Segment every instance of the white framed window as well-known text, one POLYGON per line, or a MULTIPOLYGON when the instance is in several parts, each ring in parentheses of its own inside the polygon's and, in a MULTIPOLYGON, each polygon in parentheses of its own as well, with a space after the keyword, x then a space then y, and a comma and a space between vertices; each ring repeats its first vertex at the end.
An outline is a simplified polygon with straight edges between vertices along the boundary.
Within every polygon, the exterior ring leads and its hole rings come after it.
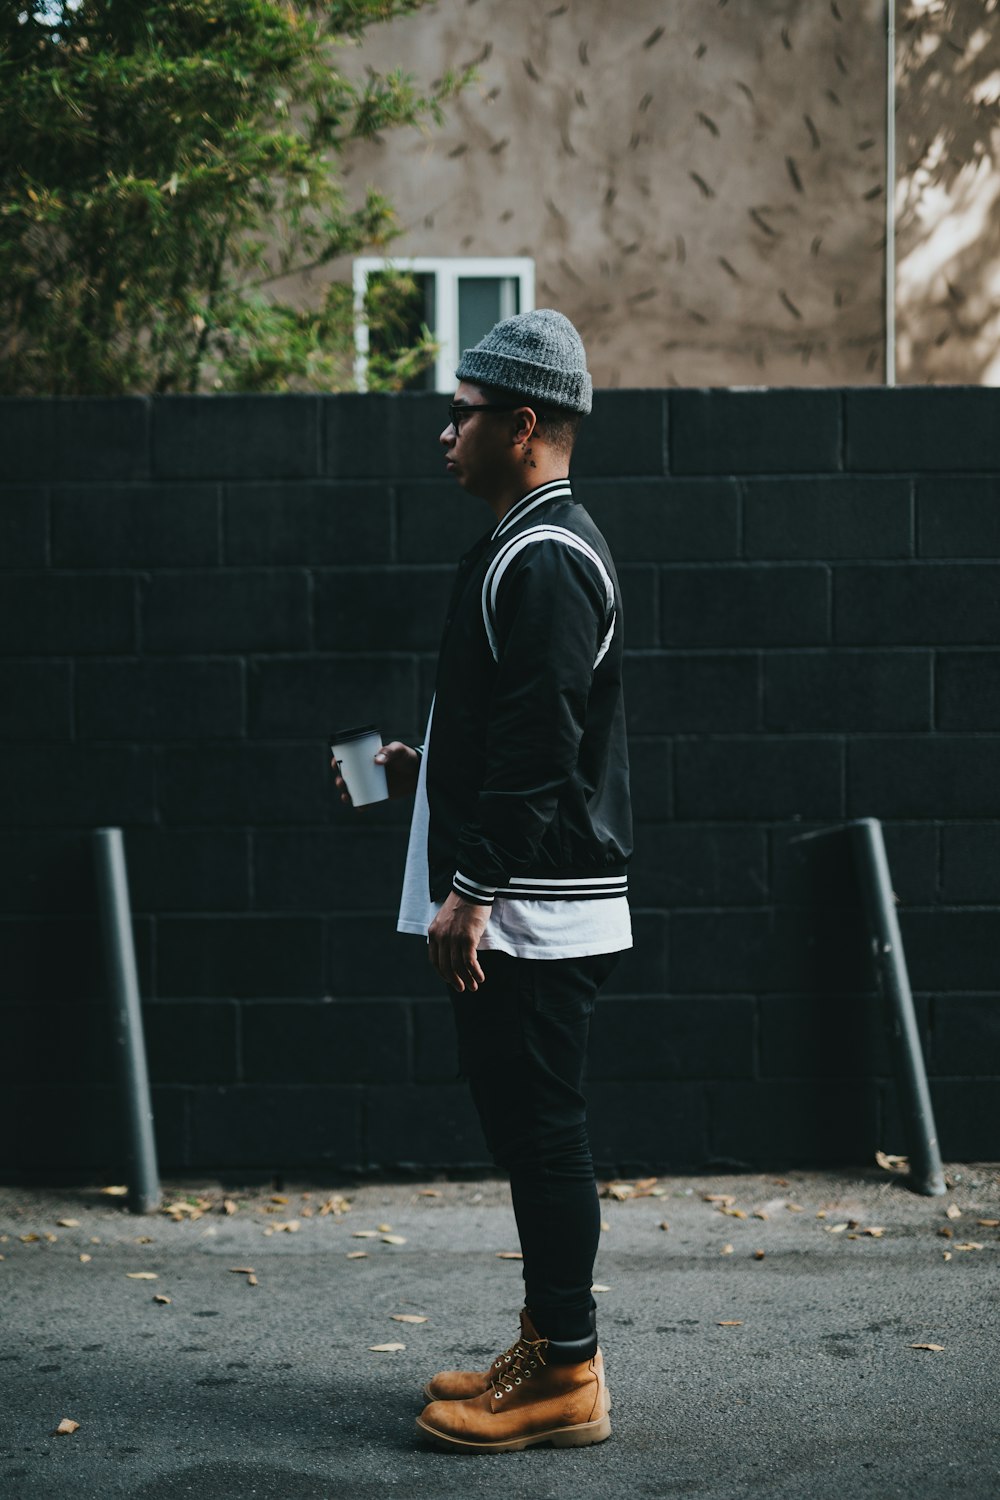
POLYGON ((355 318, 355 373, 358 390, 365 391, 370 333, 363 314, 369 277, 380 272, 396 270, 410 274, 417 283, 423 298, 423 321, 431 330, 440 347, 436 360, 428 369, 422 387, 444 393, 454 391, 456 367, 462 351, 478 342, 497 321, 535 308, 535 268, 533 259, 525 257, 362 257, 355 260, 353 278, 355 318))

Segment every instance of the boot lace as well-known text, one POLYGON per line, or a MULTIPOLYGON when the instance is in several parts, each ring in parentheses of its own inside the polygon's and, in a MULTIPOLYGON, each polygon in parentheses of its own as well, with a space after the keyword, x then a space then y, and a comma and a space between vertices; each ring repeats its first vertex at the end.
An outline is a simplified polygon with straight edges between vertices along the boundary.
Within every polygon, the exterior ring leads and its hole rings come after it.
POLYGON ((548 1339, 529 1340, 522 1337, 517 1339, 504 1354, 495 1361, 489 1377, 494 1394, 498 1400, 525 1381, 531 1379, 536 1370, 545 1365, 543 1350, 548 1344, 548 1339))

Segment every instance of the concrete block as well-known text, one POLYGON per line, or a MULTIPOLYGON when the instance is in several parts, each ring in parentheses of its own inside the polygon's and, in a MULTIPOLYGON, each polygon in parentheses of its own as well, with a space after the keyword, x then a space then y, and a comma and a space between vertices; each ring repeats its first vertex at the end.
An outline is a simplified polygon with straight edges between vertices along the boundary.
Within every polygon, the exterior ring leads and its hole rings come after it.
POLYGON ((145 650, 170 653, 276 651, 307 649, 311 643, 307 576, 303 571, 226 571, 153 574, 144 588, 142 599, 142 637, 145 650))
POLYGON ((842 789, 843 745, 835 738, 796 738, 760 736, 682 740, 676 744, 676 811, 680 819, 777 819, 795 816, 810 819, 835 818, 843 814, 842 789))
POLYGON ((912 731, 932 728, 932 657, 929 651, 908 650, 886 651, 824 651, 770 652, 763 657, 764 723, 768 730, 791 732, 912 731))
POLYGON ((48 511, 46 493, 42 487, 18 487, 4 485, 0 490, 0 568, 42 568, 48 563, 48 511))
POLYGON ((1000 816, 1000 785, 996 773, 1000 741, 997 736, 952 735, 948 736, 903 736, 855 737, 848 745, 847 811, 851 817, 875 816, 884 819, 994 818, 1000 816))
POLYGON ((841 470, 841 393, 831 390, 793 389, 744 390, 672 390, 669 396, 671 432, 671 472, 675 474, 747 474, 826 473, 841 470))
POLYGON ((846 467, 855 470, 912 473, 951 471, 985 471, 1000 469, 1000 425, 996 392, 988 388, 933 387, 863 388, 845 392, 846 467))
POLYGON ((311 478, 319 475, 319 397, 306 394, 214 394, 155 397, 151 403, 151 446, 153 474, 160 479, 226 479, 311 478))
POLYGON ((881 479, 856 476, 811 478, 752 480, 746 485, 744 545, 747 558, 803 560, 845 558, 911 557, 913 552, 912 484, 906 479, 881 479))
POLYGON ((136 637, 135 610, 136 581, 126 575, 12 573, 4 577, 0 598, 0 655, 79 655, 134 651, 136 637))
POLYGON ((103 740, 159 741, 237 737, 243 728, 243 692, 241 664, 237 662, 193 658, 184 660, 154 660, 146 659, 129 661, 83 661, 77 668, 77 708, 79 735, 84 739, 103 740))
POLYGON ((162 916, 157 923, 156 990, 157 998, 222 998, 319 996, 322 992, 322 921, 318 918, 267 915, 248 916, 162 916))
POLYGON ((738 566, 706 567, 667 567, 661 571, 661 640, 664 645, 685 647, 781 645, 796 646, 825 643, 829 638, 829 575, 823 566, 738 566))
POLYGON ((65 568, 133 568, 145 566, 192 567, 211 565, 219 561, 219 486, 204 484, 145 484, 82 484, 54 488, 52 495, 52 558, 54 566, 65 568))
POLYGON ((143 397, 64 397, 0 398, 0 449, 3 453, 5 480, 141 480, 149 476, 148 436, 149 402, 143 397))
POLYGON ((284 482, 229 484, 225 487, 224 555, 228 564, 272 566, 297 563, 312 566, 390 562, 393 530, 390 489, 379 483, 284 482))
POLYGON ((403 1085, 409 1077, 409 1041, 408 1006, 400 1001, 335 1002, 324 1000, 303 1004, 290 1001, 251 1003, 242 1006, 242 1050, 245 1081, 251 1084, 325 1085, 366 1083, 403 1085))
POLYGON ((661 652, 628 653, 625 660, 624 682, 630 732, 634 734, 658 734, 753 730, 759 725, 759 659, 756 653, 724 654, 661 652))
POLYGON ((21 662, 0 660, 0 740, 38 742, 69 740, 72 734, 72 691, 70 662, 62 661, 37 661, 21 662))
POLYGON ((896 646, 965 644, 991 646, 997 642, 996 600, 1000 595, 1000 564, 926 563, 842 566, 834 570, 834 637, 838 643, 896 646))

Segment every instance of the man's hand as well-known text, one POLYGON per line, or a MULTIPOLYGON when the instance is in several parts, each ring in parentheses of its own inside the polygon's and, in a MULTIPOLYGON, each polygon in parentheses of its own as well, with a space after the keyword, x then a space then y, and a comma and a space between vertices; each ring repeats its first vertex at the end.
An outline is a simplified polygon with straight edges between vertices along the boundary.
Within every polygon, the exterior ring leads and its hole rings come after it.
MULTIPOLYGON (((416 750, 397 740, 381 747, 374 757, 375 762, 385 766, 389 799, 396 799, 411 795, 415 792, 419 773, 420 757, 416 750)), ((338 774, 335 780, 343 803, 350 805, 351 799, 342 776, 338 774)), ((336 768, 337 762, 333 760, 332 765, 336 768)))
POLYGON ((429 961, 445 981, 460 994, 468 988, 474 992, 486 981, 477 956, 477 945, 488 923, 491 907, 471 904, 451 891, 428 930, 429 961))

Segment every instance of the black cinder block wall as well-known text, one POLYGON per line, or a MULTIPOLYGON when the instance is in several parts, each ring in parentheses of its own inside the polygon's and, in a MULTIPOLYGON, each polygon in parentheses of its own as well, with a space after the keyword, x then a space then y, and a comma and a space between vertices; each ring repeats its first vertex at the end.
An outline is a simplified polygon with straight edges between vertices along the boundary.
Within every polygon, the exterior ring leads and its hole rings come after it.
MULTIPOLYGON (((120 1171, 121 1147, 87 835, 102 824, 124 828, 161 1168, 167 1171, 268 1172, 474 1165, 488 1160, 453 1055, 449 1009, 418 941, 394 934, 409 809, 344 810, 335 799, 324 737, 332 725, 377 720, 387 737, 420 738, 451 567, 492 516, 444 477, 436 437, 446 418, 442 397, 283 397, 0 401, 0 1099, 0 1173, 9 1179, 120 1171)), ((632 893, 636 942, 597 1009, 590 1075, 593 1142, 602 1170, 860 1162, 904 1146, 845 836, 835 830, 858 815, 882 818, 945 1158, 1000 1158, 1000 396, 992 389, 600 391, 574 461, 575 486, 613 544, 625 592, 636 843, 632 893)))

